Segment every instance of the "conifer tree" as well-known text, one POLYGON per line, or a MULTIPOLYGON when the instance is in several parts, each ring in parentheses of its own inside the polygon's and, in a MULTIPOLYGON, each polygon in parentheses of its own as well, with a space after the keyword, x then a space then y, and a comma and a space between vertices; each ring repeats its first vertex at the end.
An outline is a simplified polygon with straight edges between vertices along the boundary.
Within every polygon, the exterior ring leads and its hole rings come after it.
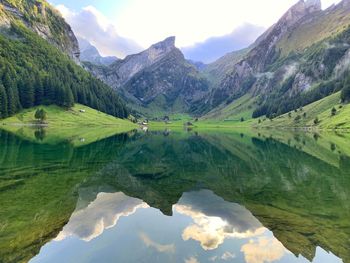
POLYGON ((8 116, 7 111, 7 95, 4 87, 1 83, 0 86, 0 117, 3 118, 4 118, 8 116))

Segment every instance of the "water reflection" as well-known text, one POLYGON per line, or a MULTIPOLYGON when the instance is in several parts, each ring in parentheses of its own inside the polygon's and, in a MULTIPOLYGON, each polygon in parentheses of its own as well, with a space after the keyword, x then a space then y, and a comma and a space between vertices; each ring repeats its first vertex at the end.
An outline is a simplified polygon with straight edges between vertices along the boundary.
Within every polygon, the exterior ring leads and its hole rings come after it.
POLYGON ((350 135, 318 135, 315 141, 313 134, 265 133, 261 131, 257 135, 244 132, 244 137, 239 133, 133 133, 115 136, 92 143, 94 136, 89 136, 84 144, 75 144, 70 141, 52 141, 52 137, 25 139, 6 133, 0 133, 0 229, 0 262, 63 262, 165 262, 223 262, 228 261, 253 263, 274 262, 342 262, 350 262, 350 135))
MULTIPOLYGON (((201 190, 184 193, 178 203, 173 206, 173 217, 168 217, 158 212, 140 200, 129 197, 120 192, 111 194, 103 193, 98 194, 96 199, 85 208, 75 211, 67 224, 55 240, 43 247, 40 254, 31 261, 34 262, 91 262, 90 258, 99 257, 104 262, 114 262, 112 259, 127 258, 127 262, 220 262, 231 261, 253 263, 276 262, 309 262, 304 258, 295 256, 283 246, 283 244, 274 237, 272 232, 266 228, 245 208, 238 204, 225 201, 209 190, 201 190)), ((336 257, 321 250, 316 255, 314 262, 342 262, 336 257), (319 256, 328 261, 318 261, 319 256)))
POLYGON ((247 238, 257 236, 263 234, 265 230, 260 222, 246 209, 238 204, 226 202, 221 198, 215 195, 210 191, 204 191, 185 193, 178 203, 174 207, 176 212, 192 218, 193 223, 185 228, 182 234, 182 237, 185 241, 191 239, 199 241, 204 250, 214 250, 228 238, 247 238))
POLYGON ((75 236, 80 239, 88 242, 102 234, 104 230, 114 227, 117 223, 120 217, 124 216, 128 216, 135 213, 136 209, 149 207, 145 203, 138 199, 128 197, 122 193, 99 193, 95 201, 90 204, 85 208, 74 212, 71 217, 68 223, 59 234, 56 240, 60 241, 70 236, 75 236))

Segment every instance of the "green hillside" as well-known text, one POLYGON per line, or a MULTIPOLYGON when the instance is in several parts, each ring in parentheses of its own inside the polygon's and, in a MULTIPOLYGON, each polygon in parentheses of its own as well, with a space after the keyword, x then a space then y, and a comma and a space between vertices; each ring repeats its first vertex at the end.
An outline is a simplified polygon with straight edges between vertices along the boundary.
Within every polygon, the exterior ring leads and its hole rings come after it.
POLYGON ((350 105, 341 103, 340 92, 337 93, 317 101, 295 111, 292 111, 286 114, 280 116, 271 120, 265 118, 261 118, 254 121, 253 125, 259 127, 308 127, 322 129, 350 129, 350 105), (333 107, 335 109, 332 114, 333 107))
POLYGON ((2 27, 0 31, 0 118, 11 116, 24 109, 39 105, 49 105, 54 104, 60 106, 69 107, 76 103, 80 103, 117 117, 124 118, 128 117, 128 111, 116 92, 109 87, 93 77, 81 67, 76 64, 68 54, 72 53, 72 48, 67 47, 75 45, 76 40, 68 25, 55 13, 50 8, 44 9, 48 4, 44 1, 5 1, 0 4, 0 21, 11 24, 7 27, 2 27), (39 36, 36 32, 40 28, 46 26, 58 35, 47 32, 48 41, 39 36), (14 12, 23 12, 23 17, 11 14, 14 12), (34 11, 41 7, 43 12, 34 11), (66 35, 72 35, 69 40, 66 35), (68 53, 62 53, 64 49, 68 53), (65 36, 65 40, 60 39, 65 36), (60 45, 60 50, 56 47, 60 45))
POLYGON ((257 100, 250 95, 251 94, 247 94, 232 103, 227 105, 225 104, 218 107, 211 111, 200 119, 204 120, 208 120, 213 119, 221 121, 240 121, 242 117, 245 120, 251 119, 253 112, 257 106, 255 100, 257 100))
POLYGON ((345 0, 325 10, 322 10, 320 1, 300 1, 293 6, 269 29, 259 38, 247 53, 234 53, 221 59, 209 66, 204 72, 209 70, 219 78, 220 71, 222 79, 211 88, 209 94, 193 106, 194 112, 197 116, 205 115, 204 119, 223 120, 236 120, 242 118, 247 119, 251 113, 253 118, 274 118, 322 99, 343 90, 343 102, 349 101, 350 95, 349 65, 350 13, 350 2, 345 0), (224 71, 214 70, 226 67, 224 71), (248 97, 254 98, 248 101, 248 97))
POLYGON ((130 131, 137 128, 138 126, 129 121, 116 118, 83 105, 75 104, 75 106, 68 110, 54 105, 48 106, 40 106, 25 110, 12 117, 0 121, 1 124, 0 129, 8 131, 30 141, 34 141, 38 143, 51 144, 56 144, 64 141, 69 142, 75 146, 81 146, 112 136, 116 134, 130 131), (46 127, 38 127, 34 116, 37 109, 45 109, 47 114, 46 127))
POLYGON ((27 125, 34 124, 37 122, 34 117, 36 109, 44 109, 47 113, 47 122, 49 127, 56 127, 54 128, 71 126, 78 127, 109 125, 129 126, 133 124, 127 120, 123 120, 101 112, 80 104, 75 104, 72 108, 68 109, 63 108, 55 105, 45 106, 38 106, 33 108, 27 109, 15 115, 4 120, 0 121, 3 125, 27 125))
POLYGON ((286 35, 279 41, 278 46, 281 50, 282 55, 286 55, 292 52, 297 52, 302 51, 306 48, 313 45, 313 44, 330 37, 332 37, 338 34, 348 27, 350 24, 349 7, 339 5, 328 10, 326 12, 318 13, 310 18, 311 17, 306 17, 293 31, 286 35))

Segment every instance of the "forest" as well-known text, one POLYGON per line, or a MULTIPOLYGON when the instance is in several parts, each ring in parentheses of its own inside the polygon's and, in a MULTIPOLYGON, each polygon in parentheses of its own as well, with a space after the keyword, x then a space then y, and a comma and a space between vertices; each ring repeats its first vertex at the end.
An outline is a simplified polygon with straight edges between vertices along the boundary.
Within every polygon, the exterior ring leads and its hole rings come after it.
POLYGON ((93 77, 82 68, 69 59, 68 55, 62 55, 62 52, 37 35, 20 24, 12 23, 11 28, 0 34, 0 118, 5 118, 13 115, 23 109, 39 105, 47 105, 54 104, 68 108, 74 105, 75 102, 83 104, 98 110, 117 117, 124 118, 128 117, 128 110, 116 92, 106 85, 93 77))

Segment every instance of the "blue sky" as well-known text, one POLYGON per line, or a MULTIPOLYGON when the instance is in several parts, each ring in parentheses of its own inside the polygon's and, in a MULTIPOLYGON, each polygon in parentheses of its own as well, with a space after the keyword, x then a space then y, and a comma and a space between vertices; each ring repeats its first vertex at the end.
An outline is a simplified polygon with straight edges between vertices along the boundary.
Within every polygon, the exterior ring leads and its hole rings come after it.
MULTIPOLYGON (((114 55, 122 58, 129 54, 137 52, 147 48, 151 45, 170 36, 176 36, 176 46, 182 49, 189 58, 196 60, 200 59, 205 62, 210 62, 227 52, 242 48, 248 45, 266 29, 274 23, 294 4, 300 0, 185 0, 48 0, 59 9, 67 21, 72 27, 76 35, 87 40, 96 46, 102 55, 114 55), (209 56, 205 56, 207 47, 216 51, 209 56), (197 47, 201 48, 203 52, 197 53, 197 47), (241 27, 249 31, 242 32, 241 27), (232 50, 229 49, 232 41, 232 50), (239 35, 235 33, 240 29, 239 35)), ((341 0, 321 0, 324 8, 341 0)))
POLYGON ((122 12, 123 10, 132 0, 119 0, 115 1, 111 0, 50 0, 48 1, 55 5, 59 5, 61 4, 76 12, 80 11, 83 7, 89 6, 93 6, 104 14, 108 17, 113 18, 111 17, 116 16, 122 12))

